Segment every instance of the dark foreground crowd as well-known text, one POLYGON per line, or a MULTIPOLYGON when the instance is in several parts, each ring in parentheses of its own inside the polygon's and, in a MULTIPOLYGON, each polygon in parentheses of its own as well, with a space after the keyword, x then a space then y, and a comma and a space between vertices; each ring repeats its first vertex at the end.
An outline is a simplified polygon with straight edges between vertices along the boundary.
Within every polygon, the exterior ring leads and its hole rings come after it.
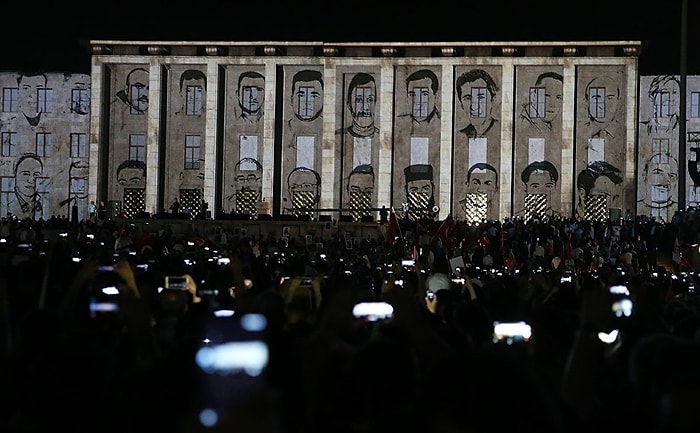
POLYGON ((379 236, 356 237, 346 228, 326 237, 252 236, 219 228, 204 232, 171 233, 166 224, 154 232, 122 220, 97 220, 71 224, 65 220, 33 221, 3 220, 0 225, 0 372, 0 432, 263 432, 268 433, 509 432, 700 432, 700 323, 695 273, 678 253, 678 240, 685 245, 694 242, 700 220, 691 209, 666 222, 649 219, 592 222, 569 219, 525 222, 517 219, 478 224, 400 221, 399 226, 383 227, 379 236), (669 267, 660 262, 660 257, 670 257, 669 267))

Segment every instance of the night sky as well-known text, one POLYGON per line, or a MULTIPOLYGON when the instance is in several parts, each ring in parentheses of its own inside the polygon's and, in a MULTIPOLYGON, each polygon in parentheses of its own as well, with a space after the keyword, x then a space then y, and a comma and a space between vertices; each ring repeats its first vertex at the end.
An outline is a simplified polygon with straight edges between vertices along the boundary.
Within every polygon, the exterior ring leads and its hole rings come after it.
MULTIPOLYGON (((138 0, 108 1, 92 2, 76 0, 69 2, 52 2, 38 9, 26 2, 12 2, 3 13, 5 23, 14 15, 19 26, 10 33, 7 27, 2 40, 0 70, 90 73, 89 41, 111 39, 125 40, 222 41, 323 41, 370 42, 413 41, 417 42, 484 41, 613 41, 630 40, 644 43, 639 65, 641 75, 680 74, 681 0, 662 1, 650 7, 639 1, 611 0, 566 1, 557 9, 551 1, 507 1, 461 2, 442 0, 423 2, 372 1, 360 2, 310 0, 305 2, 283 0, 249 1, 198 0, 190 3, 138 0)), ((692 24, 700 19, 700 2, 688 0, 687 73, 700 75, 700 27, 692 24)))

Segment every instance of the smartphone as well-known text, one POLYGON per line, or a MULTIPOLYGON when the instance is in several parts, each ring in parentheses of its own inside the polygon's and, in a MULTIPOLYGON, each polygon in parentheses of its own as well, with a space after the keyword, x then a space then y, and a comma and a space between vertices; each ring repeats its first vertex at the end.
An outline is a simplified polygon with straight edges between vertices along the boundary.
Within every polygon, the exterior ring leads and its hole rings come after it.
POLYGON ((185 277, 181 276, 165 276, 164 285, 164 289, 187 290, 187 281, 185 277))
POLYGON ((383 301, 369 301, 367 302, 361 302, 354 305, 353 310, 353 315, 355 318, 373 322, 392 318, 394 310, 392 305, 383 301))
POLYGON ((223 418, 232 414, 231 409, 247 407, 254 402, 268 386, 266 372, 270 356, 266 335, 267 323, 264 315, 250 313, 239 315, 230 310, 217 310, 218 314, 203 323, 203 338, 194 355, 196 370, 195 381, 197 389, 197 403, 200 413, 199 422, 206 427, 213 427, 219 418, 223 418))
POLYGON ((108 300, 97 299, 91 296, 89 304, 89 313, 91 318, 95 318, 101 315, 110 314, 114 314, 119 312, 119 305, 116 301, 108 300))
POLYGON ((401 264, 402 264, 403 267, 411 267, 415 266, 415 259, 403 259, 401 264))
POLYGON ((609 293, 616 295, 622 295, 629 296, 630 294, 627 286, 618 284, 619 285, 611 285, 609 289, 609 293))
POLYGON ((427 290, 426 293, 426 295, 427 299, 432 301, 433 300, 435 296, 435 292, 431 290, 427 290))
POLYGON ((624 297, 617 299, 613 302, 612 307, 612 311, 616 318, 630 317, 632 315, 633 307, 633 303, 631 299, 627 297, 624 297))
POLYGON ((493 343, 504 343, 510 345, 517 343, 524 343, 530 340, 532 333, 531 326, 524 321, 510 322, 505 322, 493 321, 493 343))

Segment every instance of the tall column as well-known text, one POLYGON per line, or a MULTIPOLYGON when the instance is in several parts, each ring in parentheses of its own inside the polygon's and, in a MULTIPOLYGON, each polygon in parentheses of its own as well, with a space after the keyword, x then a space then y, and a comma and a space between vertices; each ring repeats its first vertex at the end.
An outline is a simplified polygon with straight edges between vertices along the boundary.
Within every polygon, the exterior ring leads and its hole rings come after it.
POLYGON ((95 55, 92 59, 91 74, 91 90, 90 125, 88 143, 88 158, 89 162, 88 179, 88 201, 95 201, 98 205, 100 200, 106 200, 106 197, 99 197, 98 185, 102 182, 102 174, 100 170, 100 153, 105 151, 103 146, 102 127, 103 117, 101 114, 103 101, 109 101, 108 96, 103 95, 104 87, 102 86, 104 65, 95 55))
POLYGON ((500 123, 501 131, 501 146, 499 174, 499 195, 498 214, 500 219, 511 215, 512 210, 513 192, 513 169, 515 165, 513 158, 514 135, 515 101, 515 66, 512 60, 505 58, 502 70, 501 101, 500 123))
MULTIPOLYGON (((437 203, 440 209, 438 217, 441 220, 445 218, 451 213, 452 179, 452 165, 454 154, 452 150, 453 131, 454 125, 453 121, 454 75, 454 68, 450 67, 442 67, 441 94, 440 98, 441 102, 440 113, 441 128, 440 141, 439 145, 441 158, 439 163, 440 183, 438 187, 439 195, 437 203)), ((457 216, 452 215, 454 219, 457 216)))
POLYGON ((157 59, 152 59, 149 69, 149 99, 147 137, 146 156, 146 164, 147 170, 145 194, 145 211, 153 214, 157 212, 158 199, 159 159, 160 128, 161 110, 161 96, 163 89, 161 89, 162 81, 161 77, 162 71, 162 66, 157 59))
POLYGON ((625 124, 625 137, 626 141, 625 146, 624 184, 625 186, 624 197, 625 209, 623 209, 623 214, 629 208, 635 215, 637 211, 637 198, 636 194, 637 186, 637 150, 639 117, 638 116, 639 111, 638 92, 639 85, 638 78, 638 71, 636 59, 631 59, 626 64, 627 72, 626 93, 627 97, 625 105, 626 109, 625 124))
POLYGON ((219 65, 217 59, 212 59, 207 62, 206 83, 207 88, 206 95, 205 108, 206 118, 204 148, 204 177, 203 200, 209 204, 209 209, 213 216, 220 204, 215 202, 216 190, 216 170, 218 158, 218 145, 217 127, 219 119, 224 114, 218 112, 219 94, 224 91, 218 87, 219 83, 219 65))
POLYGON ((337 185, 335 181, 325 181, 336 179, 337 150, 336 119, 336 98, 338 97, 336 91, 336 67, 335 62, 328 60, 324 64, 323 78, 324 76, 323 107, 323 127, 322 148, 321 159, 322 157, 321 176, 322 180, 320 206, 321 208, 328 209, 335 207, 334 201, 337 185))
POLYGON ((263 172, 262 187, 262 200, 265 201, 273 202, 273 179, 275 131, 275 112, 276 90, 276 82, 277 78, 276 71, 276 61, 273 59, 267 59, 265 67, 265 81, 264 121, 262 141, 262 159, 261 163, 264 168, 263 172))
POLYGON ((394 87, 395 78, 393 64, 387 62, 382 65, 380 74, 379 93, 381 96, 378 111, 381 115, 379 127, 379 167, 375 167, 375 187, 377 190, 377 203, 378 207, 390 204, 391 195, 392 177, 393 121, 394 117, 393 103, 394 87))
POLYGON ((562 142, 561 147, 562 153, 560 162, 561 212, 564 216, 571 216, 573 211, 572 206, 574 202, 574 186, 575 170, 574 157, 575 123, 576 119, 575 115, 576 93, 575 95, 576 79, 576 66, 570 62, 565 62, 563 71, 562 108, 562 142))

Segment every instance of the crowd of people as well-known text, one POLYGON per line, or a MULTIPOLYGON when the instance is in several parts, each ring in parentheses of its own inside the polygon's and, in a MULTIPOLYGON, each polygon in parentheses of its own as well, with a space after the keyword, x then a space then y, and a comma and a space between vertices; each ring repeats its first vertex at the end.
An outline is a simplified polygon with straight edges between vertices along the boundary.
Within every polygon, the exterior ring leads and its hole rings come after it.
POLYGON ((700 388, 700 320, 694 270, 678 256, 678 243, 696 243, 700 216, 690 208, 667 222, 642 217, 601 222, 561 218, 525 221, 519 218, 483 222, 390 220, 379 227, 378 236, 356 236, 345 226, 326 236, 249 235, 210 224, 175 233, 164 223, 153 229, 129 221, 95 218, 75 224, 61 217, 44 221, 5 219, 0 222, 0 321, 2 328, 2 432, 33 432, 56 430, 116 432, 167 431, 186 433, 204 431, 340 433, 411 432, 695 432, 700 428, 695 402, 700 388), (660 257, 670 257, 670 267, 661 263, 660 257))

